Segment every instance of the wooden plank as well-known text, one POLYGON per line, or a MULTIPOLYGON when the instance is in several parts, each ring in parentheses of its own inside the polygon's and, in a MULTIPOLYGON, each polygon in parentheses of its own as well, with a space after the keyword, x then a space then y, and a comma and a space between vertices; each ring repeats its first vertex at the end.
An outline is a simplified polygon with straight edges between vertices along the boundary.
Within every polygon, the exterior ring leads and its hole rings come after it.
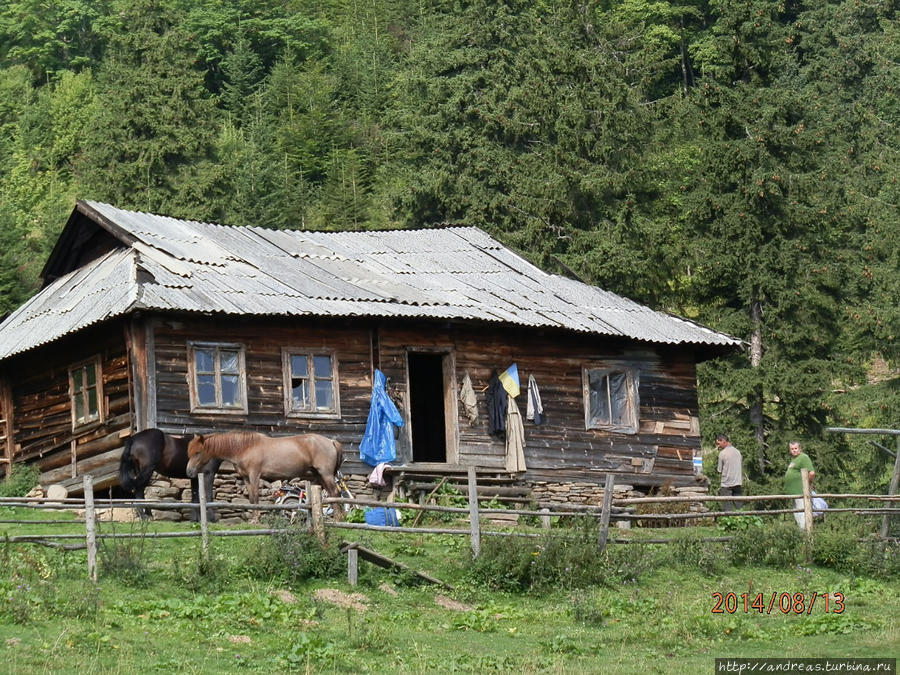
POLYGON ((383 568, 396 570, 412 574, 430 583, 437 584, 452 590, 453 586, 447 583, 420 571, 414 569, 405 564, 383 555, 356 542, 342 541, 339 548, 341 553, 346 553, 352 550, 357 551, 359 557, 383 568))

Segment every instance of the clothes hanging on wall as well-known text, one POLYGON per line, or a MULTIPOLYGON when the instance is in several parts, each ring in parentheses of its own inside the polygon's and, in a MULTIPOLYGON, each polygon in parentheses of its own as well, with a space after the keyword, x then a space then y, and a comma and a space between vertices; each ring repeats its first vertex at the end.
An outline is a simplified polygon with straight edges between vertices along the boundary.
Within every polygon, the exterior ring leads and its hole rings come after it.
POLYGON ((475 425, 478 420, 477 401, 470 376, 467 370, 464 376, 459 395, 459 399, 463 406, 464 412, 469 421, 469 425, 475 425))
POLYGON ((506 430, 506 470, 510 472, 526 472, 526 466, 524 453, 525 439, 523 422, 522 417, 515 400, 512 396, 508 396, 507 405, 506 430))
POLYGON ((526 419, 533 420, 535 425, 541 425, 546 421, 543 412, 543 408, 538 388, 533 375, 529 375, 528 380, 528 393, 526 415, 526 419))
POLYGON ((397 408, 387 393, 385 386, 386 382, 386 377, 381 371, 376 369, 373 384, 369 414, 363 438, 360 447, 360 459, 373 466, 396 460, 396 445, 394 433, 394 427, 403 427, 403 419, 397 408))
POLYGON ((489 416, 489 422, 488 427, 489 433, 502 438, 506 431, 507 401, 508 395, 496 373, 490 380, 486 394, 487 404, 489 416))

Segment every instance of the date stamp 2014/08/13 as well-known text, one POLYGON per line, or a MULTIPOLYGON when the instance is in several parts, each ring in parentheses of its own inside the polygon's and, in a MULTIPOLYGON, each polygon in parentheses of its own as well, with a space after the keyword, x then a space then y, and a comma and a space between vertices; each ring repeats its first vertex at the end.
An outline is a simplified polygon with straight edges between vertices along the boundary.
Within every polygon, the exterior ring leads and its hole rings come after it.
POLYGON ((843 593, 838 592, 826 593, 780 592, 775 591, 770 594, 758 593, 754 595, 747 593, 737 594, 733 592, 722 593, 716 592, 712 594, 713 602, 712 613, 717 614, 751 613, 766 614, 779 613, 812 615, 814 608, 823 613, 842 614, 845 610, 843 593))

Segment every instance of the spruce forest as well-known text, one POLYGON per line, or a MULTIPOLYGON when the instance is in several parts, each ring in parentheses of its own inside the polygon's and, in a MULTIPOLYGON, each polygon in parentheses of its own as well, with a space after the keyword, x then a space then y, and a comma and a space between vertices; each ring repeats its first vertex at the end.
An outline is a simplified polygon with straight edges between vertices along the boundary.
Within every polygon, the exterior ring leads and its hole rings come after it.
POLYGON ((812 451, 821 490, 886 492, 894 460, 869 441, 893 444, 892 438, 829 433, 826 427, 900 428, 900 185, 900 21, 895 0, 185 0, 5 0, 0 18, 0 315, 10 312, 38 288, 40 270, 77 197, 187 219, 291 229, 405 228, 451 223, 479 226, 548 271, 577 278, 745 339, 746 351, 699 367, 703 447, 722 431, 742 450, 752 489, 777 491, 787 460, 787 441, 798 438, 812 451))

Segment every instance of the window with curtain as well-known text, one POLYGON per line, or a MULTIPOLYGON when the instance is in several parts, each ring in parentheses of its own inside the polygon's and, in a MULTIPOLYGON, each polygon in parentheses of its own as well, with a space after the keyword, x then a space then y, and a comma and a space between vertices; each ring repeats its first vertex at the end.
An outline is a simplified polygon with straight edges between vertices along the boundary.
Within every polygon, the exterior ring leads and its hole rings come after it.
POLYGON ((622 368, 596 368, 586 367, 583 372, 586 429, 604 429, 626 433, 638 433, 638 398, 637 373, 634 369, 622 368))
POLYGON ((229 412, 246 412, 246 381, 244 348, 240 345, 224 343, 189 343, 190 356, 191 400, 192 410, 199 410, 229 412))
POLYGON ((285 382, 285 405, 287 414, 301 416, 339 417, 338 383, 336 358, 332 352, 292 349, 283 351, 283 363, 285 382))

